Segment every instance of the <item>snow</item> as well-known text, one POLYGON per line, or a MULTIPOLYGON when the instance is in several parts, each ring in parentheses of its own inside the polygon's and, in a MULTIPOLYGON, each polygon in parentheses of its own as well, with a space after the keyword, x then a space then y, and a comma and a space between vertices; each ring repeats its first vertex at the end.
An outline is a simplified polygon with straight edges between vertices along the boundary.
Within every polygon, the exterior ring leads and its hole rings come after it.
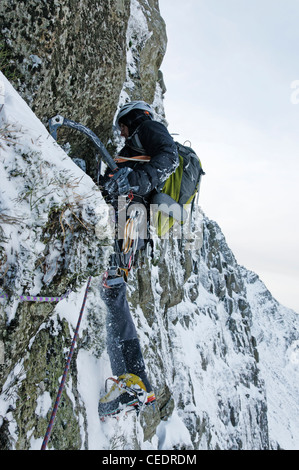
MULTIPOLYGON (((6 245, 4 258, 7 266, 16 266, 19 276, 14 277, 15 295, 23 294, 21 283, 27 286, 26 295, 36 295, 40 290, 42 283, 49 285, 57 271, 59 260, 64 244, 59 240, 55 241, 45 261, 47 268, 44 274, 35 272, 34 264, 39 255, 43 254, 46 244, 42 242, 43 227, 48 222, 51 211, 61 210, 60 228, 67 241, 66 233, 75 219, 79 220, 78 210, 82 211, 81 217, 86 216, 87 205, 93 206, 97 223, 102 229, 97 231, 98 239, 109 239, 111 232, 107 207, 102 198, 100 191, 96 190, 93 182, 65 153, 50 135, 47 130, 2 74, 0 74, 0 82, 5 93, 0 119, 0 169, 1 177, 0 200, 0 211, 3 234, 9 241, 6 245)), ((9 322, 14 318, 17 303, 9 312, 9 322)), ((8 271, 7 277, 13 275, 8 271)))
POLYGON ((134 82, 130 78, 130 76, 134 76, 136 72, 137 67, 136 62, 136 57, 138 57, 138 54, 136 54, 136 46, 140 47, 142 45, 150 38, 153 33, 148 30, 147 20, 144 14, 142 7, 138 1, 139 0, 131 0, 131 9, 130 16, 127 29, 127 44, 128 48, 127 57, 127 86, 132 89, 135 87, 134 82))
POLYGON ((87 426, 88 444, 89 450, 94 450, 109 449, 109 441, 103 436, 102 425, 97 414, 99 395, 99 391, 103 389, 103 377, 107 377, 111 376, 110 364, 107 356, 97 360, 89 351, 80 350, 77 361, 79 381, 78 384, 78 389, 85 405, 88 427, 87 426))
POLYGON ((42 395, 39 396, 37 400, 37 404, 35 412, 38 416, 46 418, 48 411, 51 409, 52 405, 52 401, 49 392, 45 391, 42 395))
MULTIPOLYGON (((133 91, 135 87, 134 79, 139 73, 139 63, 138 65, 139 56, 138 52, 150 38, 153 33, 149 31, 146 17, 142 6, 138 0, 131 0, 130 7, 130 15, 127 28, 126 37, 126 47, 127 51, 126 60, 126 77, 120 94, 118 106, 114 118, 114 122, 120 109, 126 102, 130 101, 130 97, 129 93, 133 91)), ((158 107, 162 111, 163 107, 162 100, 162 94, 160 85, 157 82, 157 88, 153 105, 158 107)), ((117 132, 116 132, 114 137, 119 150, 123 145, 122 139, 120 139, 117 132)), ((157 114, 156 118, 161 118, 157 114)))
POLYGON ((166 421, 162 421, 159 425, 157 429, 157 435, 159 442, 159 451, 168 450, 180 445, 183 442, 192 449, 192 443, 190 438, 190 434, 184 423, 178 414, 177 410, 175 410, 172 415, 170 419, 166 421))
POLYGON ((38 68, 42 63, 42 59, 37 56, 38 55, 33 54, 28 57, 31 59, 33 68, 38 68))

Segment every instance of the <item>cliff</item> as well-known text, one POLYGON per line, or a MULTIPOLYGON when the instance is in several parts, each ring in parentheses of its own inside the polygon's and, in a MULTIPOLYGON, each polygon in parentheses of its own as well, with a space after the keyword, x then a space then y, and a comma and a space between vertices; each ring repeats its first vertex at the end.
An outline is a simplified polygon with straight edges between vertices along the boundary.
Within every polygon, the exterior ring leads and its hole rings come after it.
POLYGON ((0 74, 4 98, 0 108, 0 296, 0 449, 39 449, 46 431, 80 311, 87 280, 92 277, 77 343, 49 444, 52 449, 180 450, 223 449, 297 449, 299 436, 298 381, 299 315, 280 305, 257 276, 238 264, 216 222, 212 221, 196 206, 191 232, 180 241, 172 231, 169 240, 154 239, 154 256, 144 258, 130 274, 128 296, 150 377, 158 398, 156 409, 149 408, 138 420, 133 413, 123 418, 102 423, 97 416, 97 402, 104 389, 105 380, 111 373, 106 349, 105 308, 100 296, 100 287, 111 250, 111 218, 96 183, 97 158, 81 151, 82 137, 65 130, 60 142, 72 148, 69 155, 47 134, 47 120, 58 112, 89 126, 113 149, 119 143, 113 127, 113 117, 126 98, 143 99, 153 104, 157 119, 164 121, 163 96, 165 89, 159 68, 166 49, 166 33, 157 0, 80 1, 79 12, 67 1, 3 1, 0 5, 2 68, 10 82, 0 74), (53 301, 34 301, 33 297, 56 297, 53 301), (80 159, 81 168, 74 163, 80 159))

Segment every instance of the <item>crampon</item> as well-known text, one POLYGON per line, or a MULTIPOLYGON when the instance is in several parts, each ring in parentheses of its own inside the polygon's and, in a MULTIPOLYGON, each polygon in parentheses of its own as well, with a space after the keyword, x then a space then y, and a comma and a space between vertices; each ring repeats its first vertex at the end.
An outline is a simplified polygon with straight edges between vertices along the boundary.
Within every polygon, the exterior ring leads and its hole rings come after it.
POLYGON ((112 377, 108 378, 105 385, 106 395, 99 400, 98 410, 101 421, 105 421, 105 418, 110 417, 119 418, 120 413, 128 414, 128 412, 135 411, 138 415, 144 407, 150 404, 154 406, 155 400, 156 400, 154 392, 148 393, 143 383, 139 377, 133 374, 125 374, 116 378, 112 377), (107 393, 107 384, 110 379, 113 383, 109 391, 107 393))

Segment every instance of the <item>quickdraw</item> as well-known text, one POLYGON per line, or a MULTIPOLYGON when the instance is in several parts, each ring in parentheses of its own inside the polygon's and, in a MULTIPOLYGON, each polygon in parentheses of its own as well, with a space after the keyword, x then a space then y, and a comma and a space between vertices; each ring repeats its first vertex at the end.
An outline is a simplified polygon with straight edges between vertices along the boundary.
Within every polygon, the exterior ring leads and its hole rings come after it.
POLYGON ((135 254, 137 247, 138 243, 138 239, 139 229, 142 219, 143 215, 139 210, 134 210, 133 214, 128 219, 125 225, 124 232, 124 237, 123 241, 122 250, 124 254, 128 254, 131 250, 133 255, 135 254))

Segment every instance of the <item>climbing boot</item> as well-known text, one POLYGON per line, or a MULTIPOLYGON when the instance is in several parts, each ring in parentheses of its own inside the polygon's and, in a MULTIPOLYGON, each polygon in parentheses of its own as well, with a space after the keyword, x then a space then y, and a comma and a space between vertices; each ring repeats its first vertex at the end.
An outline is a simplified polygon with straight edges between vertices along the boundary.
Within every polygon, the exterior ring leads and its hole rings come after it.
POLYGON ((135 410, 139 414, 140 410, 146 405, 155 403, 155 395, 153 391, 148 393, 144 384, 140 378, 133 374, 127 373, 116 378, 114 377, 107 378, 105 387, 106 395, 99 400, 98 411, 101 419, 107 416, 111 416, 116 415, 122 411, 129 412, 127 411, 135 410), (109 391, 107 393, 107 383, 110 379, 113 383, 109 391))

